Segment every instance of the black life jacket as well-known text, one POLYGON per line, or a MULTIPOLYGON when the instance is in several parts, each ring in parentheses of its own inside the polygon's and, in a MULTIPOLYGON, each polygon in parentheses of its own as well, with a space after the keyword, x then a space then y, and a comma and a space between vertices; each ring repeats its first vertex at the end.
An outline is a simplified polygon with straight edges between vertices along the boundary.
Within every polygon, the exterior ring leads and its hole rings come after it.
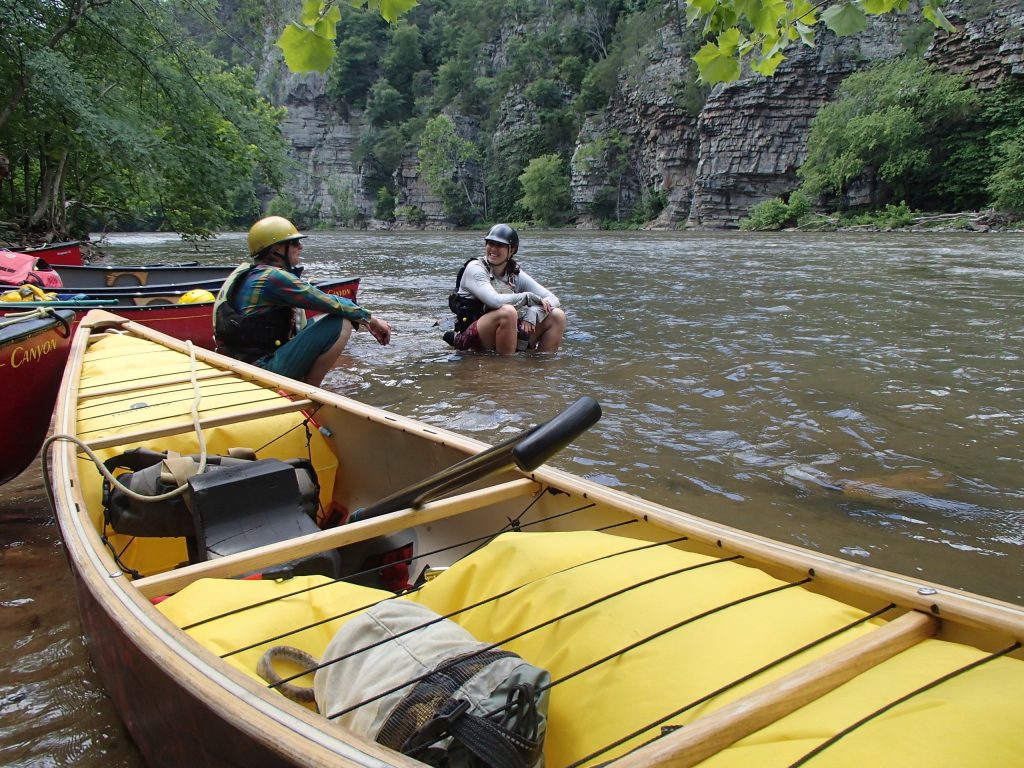
POLYGON ((458 272, 455 284, 455 292, 451 293, 448 298, 449 309, 455 314, 455 332, 462 332, 487 311, 487 307, 479 300, 474 297, 465 297, 458 293, 465 270, 467 265, 479 257, 474 257, 467 260, 458 272))
POLYGON ((294 310, 288 306, 274 307, 268 312, 247 316, 235 308, 234 299, 239 287, 252 270, 251 265, 249 269, 237 269, 225 282, 215 307, 214 318, 214 332, 218 351, 245 362, 253 362, 271 354, 294 335, 294 310))

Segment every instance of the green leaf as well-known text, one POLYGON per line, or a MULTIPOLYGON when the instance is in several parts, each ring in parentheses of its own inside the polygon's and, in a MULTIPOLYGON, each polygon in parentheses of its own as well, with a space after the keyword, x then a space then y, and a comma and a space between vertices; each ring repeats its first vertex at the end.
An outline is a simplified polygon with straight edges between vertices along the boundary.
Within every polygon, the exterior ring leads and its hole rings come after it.
POLYGON ((878 15, 890 12, 894 6, 894 0, 860 0, 860 5, 867 14, 874 15, 878 15))
MULTIPOLYGON (((710 84, 735 81, 740 76, 740 65, 737 57, 733 55, 736 47, 735 45, 727 52, 717 45, 709 42, 705 44, 693 58, 698 67, 701 80, 710 84)), ((736 33, 738 36, 739 30, 733 29, 736 33)))
POLYGON ((796 23, 795 27, 802 42, 809 47, 813 48, 815 44, 815 34, 813 28, 812 28, 801 23, 796 23))
POLYGON ((751 65, 754 71, 765 76, 771 77, 785 58, 782 53, 777 53, 769 57, 756 59, 751 65))
POLYGON ((729 56, 735 55, 741 43, 745 42, 746 38, 741 33, 738 27, 733 27, 723 31, 717 38, 718 41, 717 46, 722 54, 729 56))
POLYGON ((856 34, 865 30, 867 26, 867 18, 862 9, 850 3, 828 7, 821 15, 821 19, 831 31, 840 36, 856 34))
POLYGON ((809 27, 813 27, 818 22, 817 15, 818 5, 812 3, 807 0, 795 0, 792 5, 790 12, 790 18, 795 22, 803 24, 809 27))
POLYGON ((335 55, 335 47, 333 41, 318 35, 313 31, 294 23, 289 23, 275 44, 283 51, 286 65, 294 72, 326 71, 335 55))
MULTIPOLYGON (((313 32, 319 37, 329 40, 335 40, 337 33, 337 21, 329 21, 326 19, 321 19, 313 26, 313 32)), ((336 8, 332 10, 338 10, 336 8)))
POLYGON ((390 23, 394 23, 398 18, 410 10, 418 4, 418 0, 380 0, 380 4, 379 11, 381 16, 390 23))
POLYGON ((930 3, 923 9, 923 14, 925 18, 938 28, 943 29, 948 32, 955 32, 955 27, 948 20, 938 6, 930 3))
POLYGON ((737 3, 737 10, 744 14, 753 26, 756 32, 767 34, 775 33, 780 23, 787 16, 787 6, 785 0, 748 0, 737 3))
POLYGON ((317 21, 321 18, 321 11, 322 5, 321 0, 304 0, 300 17, 300 22, 304 25, 310 27, 314 26, 317 21))
POLYGON ((717 0, 687 0, 687 14, 688 18, 691 13, 695 13, 699 16, 710 14, 714 11, 718 3, 717 0))
POLYGON ((758 58, 763 59, 771 58, 780 53, 788 46, 788 39, 779 35, 765 35, 761 41, 761 51, 758 58))

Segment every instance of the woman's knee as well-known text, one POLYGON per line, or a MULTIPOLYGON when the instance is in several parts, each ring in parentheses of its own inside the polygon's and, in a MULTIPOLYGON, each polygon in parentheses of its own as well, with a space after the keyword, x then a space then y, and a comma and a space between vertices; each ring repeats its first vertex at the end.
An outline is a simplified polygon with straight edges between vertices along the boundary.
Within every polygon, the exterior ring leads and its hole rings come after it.
POLYGON ((507 304, 499 307, 495 310, 497 321, 504 323, 518 323, 518 311, 511 305, 507 304))

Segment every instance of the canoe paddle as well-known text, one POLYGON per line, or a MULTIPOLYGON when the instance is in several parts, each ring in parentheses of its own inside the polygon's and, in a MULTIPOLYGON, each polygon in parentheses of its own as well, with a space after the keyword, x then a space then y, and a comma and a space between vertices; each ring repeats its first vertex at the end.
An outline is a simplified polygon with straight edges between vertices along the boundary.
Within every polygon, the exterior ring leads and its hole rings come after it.
POLYGON ((501 443, 491 447, 366 507, 355 510, 350 516, 349 523, 363 520, 408 508, 419 509, 429 501, 460 487, 516 466, 522 471, 530 472, 545 462, 598 421, 601 416, 601 407, 592 397, 584 396, 553 418, 501 443))

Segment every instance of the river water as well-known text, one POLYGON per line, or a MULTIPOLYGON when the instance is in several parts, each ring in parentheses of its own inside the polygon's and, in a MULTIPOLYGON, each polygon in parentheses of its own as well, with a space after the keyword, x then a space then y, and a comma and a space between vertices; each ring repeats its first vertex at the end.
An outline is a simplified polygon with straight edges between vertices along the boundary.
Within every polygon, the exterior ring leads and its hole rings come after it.
MULTIPOLYGON (((550 416, 582 395, 593 395, 603 406, 603 420, 551 463, 598 482, 734 526, 872 565, 1024 604, 1024 363, 1024 234, 768 234, 524 232, 520 260, 526 270, 560 296, 570 321, 562 351, 554 355, 462 355, 445 346, 437 322, 447 319, 446 298, 462 260, 482 251, 482 233, 313 232, 303 251, 309 278, 360 276, 360 302, 394 326, 393 344, 381 348, 366 334, 357 334, 324 385, 333 391, 492 443, 550 416)), ((11 650, 0 663, 0 765, 135 766, 141 763, 90 670, 56 530, 48 518, 36 466, 0 491, 0 643, 11 650)), ((113 236, 105 249, 115 264, 194 259, 180 242, 155 234, 113 236)), ((244 253, 244 236, 233 233, 215 241, 198 256, 214 263, 235 263, 244 253)))

